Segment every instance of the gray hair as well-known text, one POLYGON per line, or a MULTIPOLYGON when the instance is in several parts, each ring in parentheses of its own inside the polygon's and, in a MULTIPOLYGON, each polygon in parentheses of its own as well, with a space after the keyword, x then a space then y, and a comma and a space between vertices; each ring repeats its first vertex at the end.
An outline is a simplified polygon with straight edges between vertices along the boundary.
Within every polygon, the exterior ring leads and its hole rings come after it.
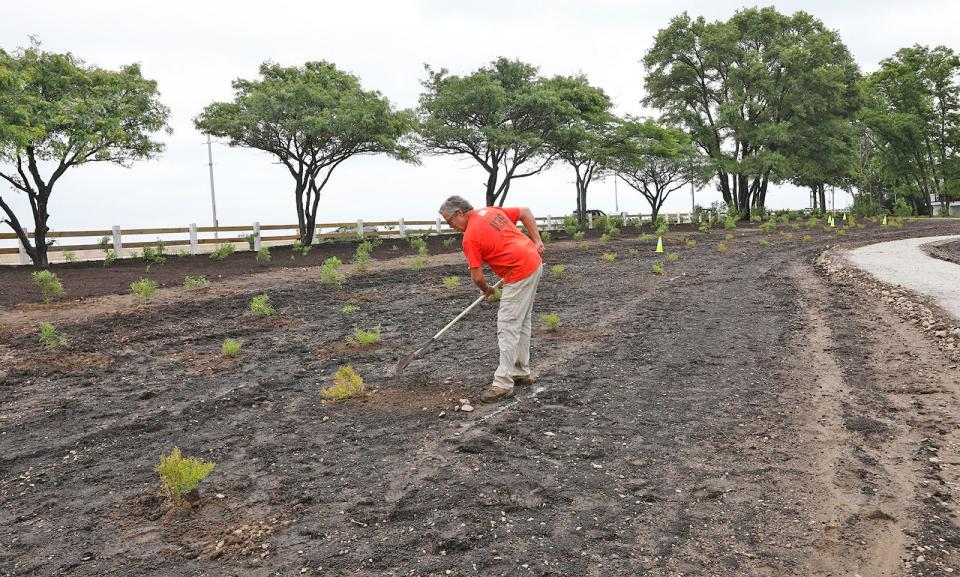
POLYGON ((454 195, 446 199, 440 207, 439 213, 444 214, 444 213, 452 215, 454 213, 458 211, 464 213, 473 210, 473 206, 467 200, 460 196, 454 195))

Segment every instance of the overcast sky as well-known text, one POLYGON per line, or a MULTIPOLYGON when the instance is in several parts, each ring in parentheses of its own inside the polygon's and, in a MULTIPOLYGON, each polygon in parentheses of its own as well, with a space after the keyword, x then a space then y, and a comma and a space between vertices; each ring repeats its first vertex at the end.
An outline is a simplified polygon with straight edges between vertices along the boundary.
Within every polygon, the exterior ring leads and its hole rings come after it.
MULTIPOLYGON (((747 3, 717 1, 668 2, 596 0, 527 2, 522 0, 471 2, 430 1, 260 2, 170 0, 151 4, 115 0, 73 1, 34 0, 30 2, 6 2, 0 26, 0 45, 8 51, 29 44, 29 34, 37 35, 47 51, 72 52, 90 64, 108 68, 139 61, 145 77, 158 81, 162 100, 171 110, 172 136, 162 135, 168 149, 158 160, 136 163, 132 169, 113 166, 84 166, 69 171, 57 185, 52 200, 50 225, 55 229, 163 226, 212 223, 205 138, 192 127, 191 119, 209 102, 232 98, 231 80, 256 77, 259 64, 267 59, 289 66, 323 59, 359 76, 365 88, 379 90, 398 107, 416 107, 426 64, 464 74, 502 55, 536 64, 544 75, 584 73, 614 99, 619 113, 651 114, 641 106, 644 70, 640 62, 655 33, 680 11, 712 20, 725 19, 747 3)), ((485 173, 472 161, 426 157, 420 167, 378 157, 357 157, 338 167, 321 198, 319 221, 433 218, 442 198, 454 192, 482 205, 485 173)), ((960 1, 857 1, 773 2, 781 12, 808 11, 839 32, 863 70, 870 71, 899 48, 919 43, 960 49, 960 1)), ((291 176, 266 154, 214 144, 213 151, 218 214, 221 225, 296 222, 291 176)), ((545 174, 514 181, 506 204, 531 206, 537 214, 566 215, 576 206, 571 171, 560 165, 545 174)), ((607 211, 649 212, 641 196, 620 182, 616 208, 612 178, 590 188, 589 206, 607 211)), ((773 208, 808 206, 806 192, 775 186, 766 199, 773 208)), ((669 199, 665 211, 688 211, 691 205, 688 190, 669 199)), ((717 193, 706 189, 696 194, 699 205, 720 199, 717 193)), ((25 218, 28 208, 22 196, 13 200, 25 218)), ((845 196, 837 192, 837 206, 846 204, 845 196)))

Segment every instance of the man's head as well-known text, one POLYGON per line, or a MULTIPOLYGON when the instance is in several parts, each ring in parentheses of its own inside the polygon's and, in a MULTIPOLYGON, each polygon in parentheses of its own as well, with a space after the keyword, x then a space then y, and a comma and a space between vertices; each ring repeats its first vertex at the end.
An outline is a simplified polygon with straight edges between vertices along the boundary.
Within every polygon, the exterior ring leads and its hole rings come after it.
POLYGON ((466 230, 468 218, 467 215, 473 208, 469 201, 460 196, 454 195, 446 199, 441 206, 439 212, 441 215, 451 227, 462 232, 466 230))

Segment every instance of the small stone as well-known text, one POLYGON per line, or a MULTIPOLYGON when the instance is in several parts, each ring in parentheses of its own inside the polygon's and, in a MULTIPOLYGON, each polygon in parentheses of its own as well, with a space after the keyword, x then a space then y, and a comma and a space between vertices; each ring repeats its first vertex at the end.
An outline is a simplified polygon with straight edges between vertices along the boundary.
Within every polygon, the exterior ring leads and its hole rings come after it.
POLYGON ((306 573, 308 569, 306 567, 302 567, 304 568, 301 568, 300 573, 306 573))
POLYGON ((920 563, 925 561, 925 556, 921 555, 916 558, 916 562, 920 563))
POLYGON ((322 418, 322 422, 325 422, 329 420, 329 416, 325 416, 322 418))
POLYGON ((549 431, 547 431, 543 433, 543 434, 548 437, 553 437, 557 434, 556 433, 549 431))
POLYGON ((946 330, 939 330, 935 332, 935 337, 940 338, 945 338, 948 334, 946 330))
POLYGON ((465 404, 460 407, 460 411, 467 412, 472 412, 474 409, 473 405, 465 404))
POLYGON ((225 498, 225 494, 221 493, 218 493, 214 496, 218 499, 222 499, 225 498))
POLYGON ((603 467, 602 465, 594 463, 592 463, 592 467, 595 469, 602 469, 603 467))
POLYGON ((469 399, 461 398, 460 400, 459 398, 459 403, 462 405, 469 405, 470 403, 469 399))
POLYGON ((445 411, 441 411, 438 416, 439 417, 441 418, 445 416, 446 415, 445 411))

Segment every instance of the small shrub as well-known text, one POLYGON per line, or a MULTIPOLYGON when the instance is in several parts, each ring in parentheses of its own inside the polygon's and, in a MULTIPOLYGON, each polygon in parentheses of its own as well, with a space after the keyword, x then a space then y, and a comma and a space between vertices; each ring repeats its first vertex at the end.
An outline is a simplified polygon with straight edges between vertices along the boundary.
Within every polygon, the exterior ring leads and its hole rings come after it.
POLYGON ((656 236, 661 237, 665 236, 668 232, 669 226, 665 221, 656 229, 656 236))
POLYGON ((558 314, 554 313, 546 313, 539 316, 541 323, 541 328, 548 331, 554 331, 560 329, 561 323, 558 314))
POLYGON ((603 233, 600 238, 601 242, 606 242, 610 240, 610 237, 608 233, 603 233))
POLYGON ((248 308, 252 314, 256 316, 270 316, 275 315, 277 311, 270 303, 270 297, 265 293, 253 297, 248 308))
POLYGON ((150 279, 142 278, 137 281, 134 281, 130 286, 133 293, 138 301, 144 302, 153 296, 156 290, 157 286, 156 282, 150 279))
POLYGON ((184 277, 183 287, 188 288, 204 288, 209 286, 209 282, 204 275, 193 277, 188 275, 184 277))
POLYGON ((363 271, 367 271, 371 261, 371 255, 373 248, 372 244, 368 241, 363 241, 357 246, 352 264, 356 270, 363 271))
POLYGON ((77 259, 76 254, 72 251, 64 251, 63 253, 63 257, 66 263, 73 263, 77 261, 77 259))
POLYGON ((760 229, 766 232, 769 232, 777 227, 777 222, 771 219, 764 223, 760 225, 760 229))
POLYGON ((812 240, 812 236, 808 234, 803 236, 801 240, 805 242, 807 241, 811 241, 812 240))
POLYGON ((635 248, 629 248, 628 250, 628 254, 631 256, 636 256, 639 254, 639 250, 635 248))
POLYGON ((450 276, 442 278, 442 282, 446 288, 451 290, 455 288, 459 285, 460 281, 460 277, 455 275, 454 276, 450 276))
POLYGON ((651 235, 646 233, 637 238, 639 242, 649 242, 653 240, 655 238, 651 235))
POLYGON ((836 233, 838 237, 839 236, 845 236, 846 234, 846 230, 844 229, 837 229, 836 233))
POLYGON ((214 463, 206 462, 193 458, 183 458, 179 447, 174 447, 170 456, 161 456, 159 464, 155 468, 160 476, 164 487, 172 501, 179 502, 184 495, 195 490, 201 481, 209 475, 215 467, 214 463))
POLYGON ((589 248, 589 244, 586 242, 581 242, 577 245, 580 250, 586 250, 589 248))
POLYGON ((324 261, 320 268, 320 280, 322 284, 330 284, 334 285, 338 288, 342 287, 345 280, 345 276, 340 270, 342 263, 338 257, 330 257, 324 261))
POLYGON ((347 304, 342 308, 342 312, 348 314, 352 314, 358 312, 360 310, 359 306, 352 304, 347 304))
POLYGON ((757 242, 759 246, 764 247, 768 245, 769 244, 767 240, 765 239, 759 239, 757 242))
POLYGON ((55 298, 63 297, 64 290, 61 282, 55 273, 48 270, 40 270, 32 273, 33 282, 41 291, 42 298, 45 304, 50 304, 55 298))
POLYGON ((711 226, 710 222, 708 222, 704 221, 699 224, 698 229, 701 233, 706 233, 710 231, 711 227, 711 226))
POLYGON ((697 240, 695 239, 687 239, 686 244, 687 248, 692 248, 697 246, 697 240))
POLYGON ((454 246, 456 242, 456 237, 451 237, 444 239, 442 242, 444 246, 449 248, 454 246))
POLYGON ((235 357, 239 352, 242 346, 241 342, 231 338, 226 338, 222 344, 221 351, 224 356, 229 357, 235 357))
POLYGON ((418 254, 411 260, 410 264, 410 268, 415 271, 421 270, 426 264, 426 255, 418 254))
POLYGON ((814 217, 810 217, 806 222, 805 224, 806 228, 810 229, 814 228, 820 224, 820 220, 818 218, 814 217))
POLYGON ((251 232, 243 237, 248 244, 250 251, 254 250, 256 241, 260 237, 259 233, 251 232))
POLYGON ((308 244, 304 244, 299 240, 295 240, 292 245, 292 252, 300 255, 304 257, 308 255, 312 248, 312 246, 308 244))
POLYGON ((573 236, 576 240, 576 235, 579 231, 579 222, 575 216, 568 216, 564 218, 563 227, 566 234, 573 236))
POLYGON ((143 258, 147 263, 147 271, 149 271, 150 267, 155 264, 161 266, 166 262, 165 250, 165 246, 162 240, 158 239, 156 245, 153 247, 148 246, 143 248, 143 258))
POLYGON ((572 235, 574 240, 578 241, 582 241, 585 237, 585 233, 582 231, 577 231, 572 235))
POLYGON ((674 252, 670 252, 672 253, 667 253, 666 257, 669 262, 677 262, 679 259, 679 254, 674 252))
POLYGON ((178 259, 179 258, 187 257, 191 256, 191 254, 190 250, 186 249, 182 249, 177 252, 178 259))
POLYGON ((551 267, 551 271, 554 277, 558 278, 562 277, 566 270, 564 265, 560 264, 556 264, 551 267))
POLYGON ((734 235, 731 233, 727 233, 725 236, 725 240, 729 242, 730 241, 734 240, 734 235))
POLYGON ((663 263, 657 262, 652 264, 652 272, 655 274, 663 274, 664 270, 664 266, 663 263))
POLYGON ((909 204, 902 198, 898 198, 892 209, 893 215, 900 218, 909 217, 913 215, 913 207, 909 204))
POLYGON ((261 245, 256 254, 256 258, 257 262, 262 263, 269 263, 272 258, 269 248, 265 245, 261 245))
POLYGON ((725 229, 729 230, 733 230, 737 228, 736 217, 728 217, 724 221, 724 225, 725 229))
POLYGON ((717 244, 717 250, 722 254, 726 252, 727 251, 727 247, 725 243, 721 242, 717 244))
POLYGON ((607 252, 609 253, 604 253, 601 257, 602 261, 608 263, 614 262, 616 258, 616 253, 611 253, 607 252))
POLYGON ((68 348, 70 343, 68 339, 61 334, 59 332, 54 325, 50 323, 43 322, 39 324, 39 342, 49 350, 53 351, 59 348, 68 348))
POLYGON ((227 257, 235 252, 235 247, 231 244, 224 244, 218 246, 214 251, 210 253, 210 258, 214 260, 221 261, 227 257))
POLYGON ((540 234, 539 232, 541 241, 545 243, 550 241, 552 237, 552 235, 550 231, 541 231, 540 234))
POLYGON ((800 224, 796 223, 795 223, 791 225, 791 230, 795 231, 799 231, 800 229, 800 224))
POLYGON ((350 365, 339 367, 333 378, 334 382, 332 386, 322 389, 321 394, 324 398, 332 400, 342 400, 355 397, 360 395, 364 392, 365 388, 363 380, 350 365))
POLYGON ((413 236, 408 239, 410 246, 416 250, 417 254, 424 257, 428 255, 428 249, 426 241, 423 237, 413 236))
POLYGON ((381 325, 376 325, 374 328, 368 331, 360 329, 355 327, 354 334, 346 337, 347 342, 354 345, 367 345, 379 343, 381 336, 381 325))
POLYGON ((620 233, 621 233, 621 229, 616 227, 609 227, 607 233, 608 237, 611 238, 619 237, 620 233))
POLYGON ((784 238, 789 241, 789 240, 793 240, 794 236, 792 233, 788 233, 784 235, 784 238))

